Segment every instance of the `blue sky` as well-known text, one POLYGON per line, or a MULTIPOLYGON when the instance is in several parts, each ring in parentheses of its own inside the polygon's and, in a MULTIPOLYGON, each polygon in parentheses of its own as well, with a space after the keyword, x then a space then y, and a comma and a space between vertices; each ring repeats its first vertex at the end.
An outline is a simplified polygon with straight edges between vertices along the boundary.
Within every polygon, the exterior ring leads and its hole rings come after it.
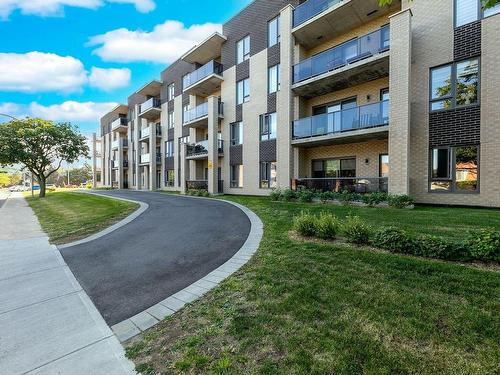
POLYGON ((0 112, 18 116, 38 116, 61 121, 70 121, 78 125, 83 132, 87 134, 97 129, 98 118, 114 103, 124 102, 129 94, 153 78, 158 78, 161 71, 195 43, 207 36, 238 11, 248 4, 249 0, 51 0, 51 5, 45 0, 1 0, 0 12, 0 112), (80 6, 71 6, 77 2, 80 6))

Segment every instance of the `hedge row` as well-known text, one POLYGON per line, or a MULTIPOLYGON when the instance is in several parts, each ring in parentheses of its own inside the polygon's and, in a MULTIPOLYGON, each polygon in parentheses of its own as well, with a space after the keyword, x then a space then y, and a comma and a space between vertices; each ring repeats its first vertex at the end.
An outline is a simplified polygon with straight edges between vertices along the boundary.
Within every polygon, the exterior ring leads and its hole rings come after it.
POLYGON ((189 189, 186 191, 186 195, 202 197, 210 197, 210 195, 208 191, 204 189, 189 189))
POLYGON ((414 199, 407 195, 391 195, 381 192, 360 194, 345 190, 341 192, 335 192, 331 191, 325 192, 319 190, 305 189, 303 188, 298 190, 286 189, 276 189, 272 191, 270 195, 272 200, 279 201, 297 201, 305 203, 311 202, 315 199, 319 199, 321 202, 326 203, 330 201, 337 201, 345 204, 349 204, 353 202, 360 202, 372 207, 382 203, 386 203, 392 207, 403 208, 414 204, 414 199))
POLYGON ((369 245, 395 253, 399 253, 431 258, 460 261, 480 260, 485 261, 500 261, 500 232, 490 229, 485 229, 469 233, 468 238, 462 242, 453 242, 434 236, 413 236, 401 229, 393 227, 386 227, 375 230, 357 216, 349 216, 341 222, 337 217, 329 213, 322 213, 318 216, 304 212, 294 218, 293 229, 303 236, 325 239, 334 239, 341 233, 347 242, 359 245, 369 245))

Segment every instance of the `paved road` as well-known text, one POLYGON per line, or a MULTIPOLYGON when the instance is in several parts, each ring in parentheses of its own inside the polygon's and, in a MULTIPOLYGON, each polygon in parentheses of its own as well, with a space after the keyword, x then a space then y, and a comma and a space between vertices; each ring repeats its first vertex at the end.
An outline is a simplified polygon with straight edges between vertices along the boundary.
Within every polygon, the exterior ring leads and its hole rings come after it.
POLYGON ((132 222, 106 236, 94 241, 61 250, 63 257, 108 324, 114 325, 152 306, 201 278, 230 259, 244 243, 250 231, 250 222, 241 210, 225 202, 214 200, 193 199, 159 193, 128 191, 109 191, 102 194, 138 200, 149 204, 149 209, 132 222))
POLYGON ((2 207, 8 197, 9 197, 10 193, 10 192, 3 190, 5 191, 0 191, 0 208, 2 207))

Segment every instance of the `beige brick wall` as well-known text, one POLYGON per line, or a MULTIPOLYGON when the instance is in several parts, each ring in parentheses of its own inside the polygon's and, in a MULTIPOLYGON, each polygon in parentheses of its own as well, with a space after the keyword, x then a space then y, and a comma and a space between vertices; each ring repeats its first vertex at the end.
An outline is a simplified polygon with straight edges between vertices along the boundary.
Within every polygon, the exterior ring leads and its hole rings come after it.
POLYGON ((372 141, 348 144, 344 144, 300 149, 299 178, 310 178, 312 175, 312 161, 318 159, 328 159, 350 157, 356 157, 356 172, 358 177, 379 177, 379 155, 388 153, 388 140, 374 140, 372 141), (368 158, 368 164, 364 161, 368 158))

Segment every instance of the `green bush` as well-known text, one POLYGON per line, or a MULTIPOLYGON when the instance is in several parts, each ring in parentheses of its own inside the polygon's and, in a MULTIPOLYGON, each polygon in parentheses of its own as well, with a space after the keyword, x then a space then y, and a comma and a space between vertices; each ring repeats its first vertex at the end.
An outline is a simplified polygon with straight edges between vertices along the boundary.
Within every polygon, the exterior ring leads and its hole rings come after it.
POLYGON ((351 203, 352 202, 361 200, 360 199, 360 195, 356 193, 349 192, 348 190, 344 190, 338 195, 338 199, 344 204, 347 205, 351 203))
POLYGON ((372 241, 374 246, 395 253, 412 254, 416 255, 419 251, 419 249, 416 241, 403 230, 393 227, 386 227, 388 228, 383 228, 377 231, 374 236, 372 241))
POLYGON ((312 201, 315 196, 315 191, 308 189, 300 189, 296 194, 297 199, 301 202, 304 203, 308 203, 312 202, 312 201))
POLYGON ((269 195, 272 201, 279 201, 281 198, 282 193, 281 189, 277 188, 276 189, 272 189, 271 193, 269 195))
POLYGON ((289 202, 294 200, 297 198, 297 194, 294 190, 290 189, 284 189, 281 193, 280 199, 283 201, 289 202))
POLYGON ((500 233, 492 229, 484 229, 479 231, 473 232, 470 233, 467 240, 465 241, 465 245, 471 256, 476 259, 481 260, 489 260, 500 261, 500 233))
POLYGON ((404 208, 413 204, 414 204, 414 199, 411 197, 407 195, 389 195, 388 198, 388 202, 389 206, 396 208, 404 208))
POLYGON ((342 231, 347 241, 348 242, 361 245, 364 244, 368 244, 370 239, 371 228, 357 216, 348 216, 342 226, 342 231))
POLYGON ((208 191, 204 189, 188 189, 186 193, 187 195, 201 197, 210 197, 210 195, 208 191))
POLYGON ((362 202, 366 204, 371 207, 381 203, 389 201, 388 200, 388 194, 380 192, 377 192, 373 193, 363 194, 361 197, 362 202))
POLYGON ((339 221, 336 216, 330 213, 324 213, 326 212, 320 214, 320 216, 316 218, 315 225, 315 236, 322 239, 334 239, 338 233, 339 227, 339 221))
POLYGON ((307 212, 302 211, 302 213, 294 217, 293 227, 295 231, 304 236, 310 237, 315 235, 316 231, 316 222, 317 220, 315 216, 307 212))
POLYGON ((449 260, 468 260, 467 252, 462 244, 454 243, 435 236, 423 236, 418 239, 418 255, 425 257, 449 260))
POLYGON ((92 189, 92 183, 88 182, 86 185, 86 189, 92 189))

